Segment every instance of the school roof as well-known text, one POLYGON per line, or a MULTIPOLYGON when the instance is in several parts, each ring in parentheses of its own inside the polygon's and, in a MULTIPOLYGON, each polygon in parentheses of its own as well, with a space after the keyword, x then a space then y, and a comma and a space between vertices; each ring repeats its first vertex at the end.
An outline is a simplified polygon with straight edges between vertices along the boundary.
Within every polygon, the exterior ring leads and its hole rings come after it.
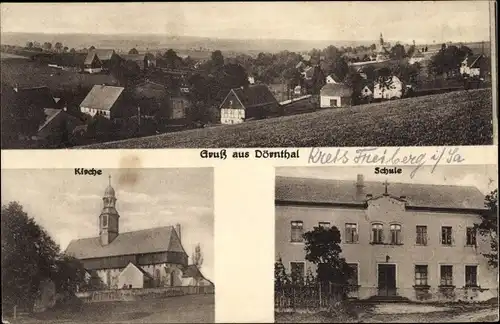
POLYGON ((94 109, 103 110, 110 110, 122 93, 124 89, 123 87, 110 86, 104 85, 94 85, 90 92, 87 95, 80 105, 80 107, 90 108, 94 109))
POLYGON ((345 97, 349 97, 351 96, 353 92, 351 88, 346 85, 342 84, 327 83, 321 88, 320 93, 321 96, 334 96, 345 97))
MULTIPOLYGON (((362 205, 367 201, 367 194, 371 194, 375 197, 384 194, 385 190, 385 185, 381 182, 373 182, 365 181, 363 187, 356 187, 356 181, 289 177, 277 177, 275 197, 276 201, 303 203, 347 204, 362 205)), ((452 209, 473 209, 475 210, 484 209, 484 196, 477 188, 469 186, 436 185, 422 184, 394 183, 389 183, 387 187, 388 194, 398 197, 404 196, 407 202, 407 206, 412 207, 452 209)))
POLYGON ((231 91, 236 95, 238 99, 245 108, 245 109, 250 108, 272 104, 278 104, 278 102, 267 86, 263 84, 257 84, 244 87, 232 89, 231 91))
POLYGON ((182 246, 179 238, 173 226, 166 226, 157 228, 121 233, 108 245, 101 245, 100 238, 95 237, 72 240, 66 249, 66 253, 82 260, 94 258, 100 258, 125 255, 132 255, 163 252, 173 252, 186 253, 182 246))
POLYGON ((116 52, 112 49, 93 49, 88 52, 86 60, 85 59, 85 64, 89 64, 92 63, 93 58, 94 54, 100 59, 98 60, 105 61, 110 60, 115 53, 116 52), (87 60, 91 59, 90 60, 90 61, 87 60))

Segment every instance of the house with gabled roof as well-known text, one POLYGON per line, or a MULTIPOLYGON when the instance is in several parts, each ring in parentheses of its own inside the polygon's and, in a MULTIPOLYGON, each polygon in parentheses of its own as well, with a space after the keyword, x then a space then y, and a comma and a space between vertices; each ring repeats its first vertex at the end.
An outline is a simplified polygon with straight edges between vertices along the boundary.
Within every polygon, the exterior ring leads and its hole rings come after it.
POLYGON ((88 73, 99 73, 103 71, 109 71, 113 65, 119 58, 113 49, 93 49, 88 52, 86 57, 84 61, 84 71, 88 73))
POLYGON ((116 206, 117 199, 115 190, 111 185, 111 177, 109 183, 104 191, 102 211, 98 216, 98 236, 75 239, 71 241, 66 249, 65 253, 80 260, 88 274, 87 280, 93 280, 93 289, 119 289, 178 286, 194 284, 192 282, 186 283, 183 279, 187 275, 199 279, 200 274, 193 273, 193 269, 188 265, 188 256, 184 249, 181 239, 181 225, 166 226, 127 232, 120 232, 120 215, 116 206))
POLYGON ((109 119, 125 115, 125 111, 121 111, 123 107, 122 102, 124 105, 124 98, 123 94, 124 88, 122 87, 103 85, 94 85, 93 87, 81 103, 80 108, 81 112, 92 116, 99 115, 109 119))
POLYGON ((363 174, 358 174, 356 179, 349 180, 291 177, 276 177, 275 194, 275 252, 289 273, 294 273, 297 281, 306 277, 309 268, 315 274, 316 266, 305 259, 305 242, 303 234, 317 228, 330 228, 334 226, 341 232, 341 255, 352 269, 347 286, 350 298, 363 299, 427 301, 482 301, 498 298, 498 270, 489 266, 488 259, 482 254, 491 252, 489 237, 479 236, 474 225, 481 223, 481 214, 485 212, 484 195, 475 187, 471 186, 381 182, 377 181, 365 181, 363 174))
POLYGON ((484 73, 484 66, 483 64, 485 59, 485 56, 481 54, 477 54, 479 55, 468 55, 462 62, 460 68, 460 73, 462 76, 473 77, 478 77, 480 76, 482 72, 484 73), (483 71, 481 69, 483 65, 483 71))
POLYGON ((260 119, 275 115, 279 115, 281 111, 279 103, 266 85, 262 84, 256 84, 233 89, 230 90, 219 107, 221 115, 221 124, 235 124, 244 122, 245 120, 254 119, 260 119))

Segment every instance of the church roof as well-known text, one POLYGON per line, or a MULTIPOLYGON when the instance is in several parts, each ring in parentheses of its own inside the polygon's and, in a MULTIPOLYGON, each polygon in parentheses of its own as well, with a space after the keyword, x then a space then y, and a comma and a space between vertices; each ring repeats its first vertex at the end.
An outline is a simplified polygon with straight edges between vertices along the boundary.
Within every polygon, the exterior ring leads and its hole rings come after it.
POLYGON ((181 242, 173 226, 161 227, 136 231, 121 233, 108 245, 101 245, 99 237, 95 237, 72 240, 66 249, 66 253, 75 257, 81 260, 95 258, 101 258, 114 256, 142 254, 164 252, 173 252, 186 253, 182 246, 181 242))
MULTIPOLYGON (((385 190, 385 185, 381 182, 373 182, 365 181, 363 187, 359 188, 356 185, 356 181, 289 177, 276 177, 275 200, 284 202, 328 204, 332 203, 362 205, 367 199, 367 194, 371 194, 375 197, 384 194, 385 190)), ((477 188, 469 186, 436 185, 422 184, 394 183, 389 183, 388 188, 388 194, 395 196, 404 196, 407 202, 407 206, 411 207, 453 209, 471 209, 475 210, 484 209, 484 196, 477 188)))

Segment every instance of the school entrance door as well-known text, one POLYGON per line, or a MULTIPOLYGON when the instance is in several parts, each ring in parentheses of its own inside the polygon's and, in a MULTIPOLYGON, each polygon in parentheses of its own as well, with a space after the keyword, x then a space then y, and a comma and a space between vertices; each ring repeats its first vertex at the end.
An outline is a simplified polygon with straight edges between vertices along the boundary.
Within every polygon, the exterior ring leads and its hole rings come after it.
POLYGON ((396 296, 396 265, 392 264, 378 264, 378 296, 396 296))

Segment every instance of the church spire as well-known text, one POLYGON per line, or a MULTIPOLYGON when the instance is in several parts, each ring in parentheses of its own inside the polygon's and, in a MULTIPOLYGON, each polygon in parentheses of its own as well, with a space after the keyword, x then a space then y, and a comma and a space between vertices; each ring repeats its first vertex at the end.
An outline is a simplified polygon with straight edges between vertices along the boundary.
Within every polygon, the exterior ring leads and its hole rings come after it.
POLYGON ((101 239, 101 244, 106 245, 110 243, 118 236, 119 230, 119 215, 116 209, 116 197, 114 188, 111 185, 111 174, 108 177, 108 185, 104 191, 103 202, 103 208, 101 213, 99 217, 99 235, 101 239))

